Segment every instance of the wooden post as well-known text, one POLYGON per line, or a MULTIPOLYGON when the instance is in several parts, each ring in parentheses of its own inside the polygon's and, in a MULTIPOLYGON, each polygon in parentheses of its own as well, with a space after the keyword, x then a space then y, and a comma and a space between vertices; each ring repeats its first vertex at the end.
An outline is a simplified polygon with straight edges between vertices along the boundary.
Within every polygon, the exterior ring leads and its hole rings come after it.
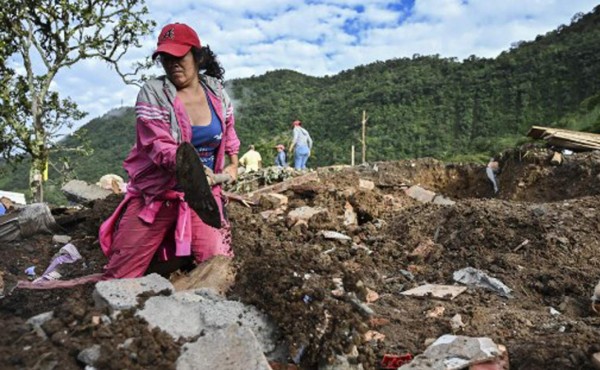
POLYGON ((362 126, 362 141, 361 139, 362 147, 362 163, 366 163, 366 125, 368 118, 366 115, 366 111, 364 110, 363 109, 362 126))
POLYGON ((355 166, 355 147, 353 144, 351 147, 351 166, 355 166))

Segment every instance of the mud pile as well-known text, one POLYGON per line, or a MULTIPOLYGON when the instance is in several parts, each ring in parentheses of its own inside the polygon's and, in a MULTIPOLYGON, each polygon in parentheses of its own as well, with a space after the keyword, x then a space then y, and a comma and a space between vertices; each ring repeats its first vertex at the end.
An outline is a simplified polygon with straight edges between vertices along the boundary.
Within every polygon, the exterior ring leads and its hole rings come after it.
MULTIPOLYGON (((287 209, 278 215, 267 201, 251 208, 232 202, 227 211, 232 222, 237 277, 229 296, 259 307, 279 324, 290 349, 290 356, 304 369, 313 369, 341 355, 367 369, 375 369, 384 354, 422 353, 429 341, 447 333, 488 337, 508 348, 512 369, 591 369, 590 354, 600 350, 597 339, 600 320, 590 309, 590 295, 600 276, 600 152, 569 155, 561 166, 550 165, 552 152, 533 147, 505 153, 501 159, 500 194, 494 198, 482 166, 466 164, 446 164, 432 159, 379 163, 367 166, 318 169, 319 180, 295 186, 282 193, 288 198, 287 209), (399 293, 424 284, 455 284, 452 273, 468 266, 482 270, 512 288, 512 298, 504 298, 488 290, 470 289, 452 300, 407 297, 399 293), (451 207, 419 202, 405 195, 406 186, 419 185, 456 201, 451 207), (321 210, 306 223, 293 224, 287 213, 303 206, 321 210), (348 236, 350 240, 329 239, 323 231, 335 231, 348 236), (462 317, 462 328, 450 324, 456 313, 462 317), (349 222, 348 211, 355 212, 357 223, 349 222)), ((102 369, 173 368, 180 347, 161 331, 148 331, 144 322, 129 316, 115 321, 93 307, 90 285, 67 290, 43 291, 15 290, 0 300, 0 320, 4 330, 0 340, 0 368, 83 368, 76 354, 93 344, 101 345, 102 369), (24 322, 31 317, 54 309, 56 317, 45 324, 46 339, 24 322), (128 338, 134 338, 128 349, 119 346, 128 338)), ((85 261, 71 266, 68 278, 99 272, 106 261, 96 242, 97 227, 120 200, 115 196, 75 215, 55 215, 74 219, 68 230, 85 261)), ((42 235, 0 248, 0 267, 7 287, 18 279, 25 279, 24 268, 33 265, 46 267, 57 248, 48 236, 42 235)))

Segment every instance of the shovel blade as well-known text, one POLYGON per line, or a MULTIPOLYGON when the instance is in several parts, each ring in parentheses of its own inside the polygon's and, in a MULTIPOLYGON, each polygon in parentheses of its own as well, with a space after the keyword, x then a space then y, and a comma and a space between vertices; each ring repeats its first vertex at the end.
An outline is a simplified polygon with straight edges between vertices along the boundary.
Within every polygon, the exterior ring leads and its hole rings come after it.
POLYGON ((204 171, 204 167, 193 145, 187 142, 183 142, 178 147, 176 154, 176 178, 184 193, 184 199, 204 223, 215 228, 221 228, 221 215, 216 201, 212 193, 211 189, 204 171))

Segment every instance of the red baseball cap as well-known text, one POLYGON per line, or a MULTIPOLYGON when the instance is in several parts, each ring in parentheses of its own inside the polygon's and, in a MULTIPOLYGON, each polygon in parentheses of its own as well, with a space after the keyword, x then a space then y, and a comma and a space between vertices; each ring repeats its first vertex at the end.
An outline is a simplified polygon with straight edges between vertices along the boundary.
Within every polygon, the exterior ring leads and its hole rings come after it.
POLYGON ((185 24, 179 23, 172 23, 174 24, 169 24, 163 27, 158 38, 157 48, 153 54, 154 59, 158 53, 166 53, 176 57, 181 57, 188 53, 188 52, 193 46, 199 48, 201 47, 200 39, 197 34, 192 28, 185 24))

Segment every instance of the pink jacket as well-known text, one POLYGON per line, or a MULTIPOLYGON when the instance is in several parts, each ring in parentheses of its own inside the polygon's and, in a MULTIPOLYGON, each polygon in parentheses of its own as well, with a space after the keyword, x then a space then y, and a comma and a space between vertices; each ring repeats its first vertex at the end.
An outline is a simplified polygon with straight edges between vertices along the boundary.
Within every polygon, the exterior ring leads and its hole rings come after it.
MULTIPOLYGON (((175 172, 176 152, 179 143, 191 140, 192 130, 184 105, 176 95, 175 86, 164 76, 146 82, 138 95, 136 106, 136 123, 137 139, 135 145, 124 162, 124 168, 129 176, 128 190, 124 199, 115 211, 101 226, 99 232, 100 245, 105 255, 109 258, 112 252, 113 233, 125 205, 132 197, 143 197, 146 205, 138 217, 151 225, 164 200, 181 199, 175 233, 175 255, 180 256, 190 255, 191 231, 191 211, 187 203, 183 201, 183 193, 171 190, 176 184, 175 172)), ((235 121, 231 102, 220 81, 212 77, 201 75, 201 82, 221 122, 223 133, 222 142, 218 149, 215 164, 215 173, 222 173, 225 161, 225 154, 234 155, 239 152, 240 143, 235 130, 235 121)), ((214 186, 213 193, 218 200, 221 196, 221 186, 214 186)), ((161 247, 160 255, 166 260, 168 253, 161 247)))

